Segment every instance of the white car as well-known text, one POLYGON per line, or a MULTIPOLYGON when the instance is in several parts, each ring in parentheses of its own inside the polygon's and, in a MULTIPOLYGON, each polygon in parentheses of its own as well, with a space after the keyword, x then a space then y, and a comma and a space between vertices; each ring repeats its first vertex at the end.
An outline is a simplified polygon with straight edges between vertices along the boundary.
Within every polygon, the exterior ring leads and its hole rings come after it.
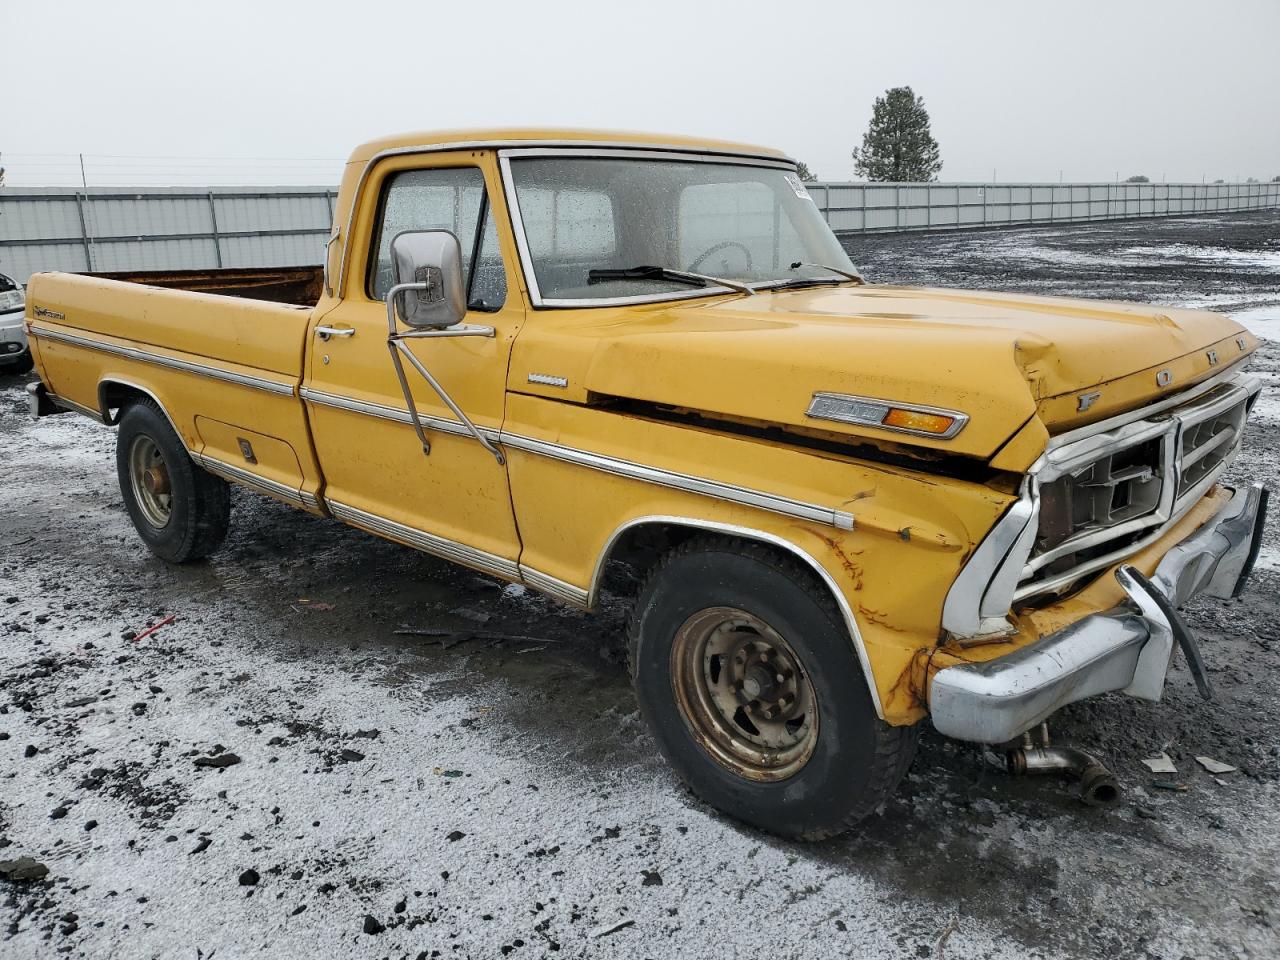
POLYGON ((33 362, 24 327, 25 298, 22 286, 6 275, 0 273, 0 374, 24 374, 32 370, 33 362))

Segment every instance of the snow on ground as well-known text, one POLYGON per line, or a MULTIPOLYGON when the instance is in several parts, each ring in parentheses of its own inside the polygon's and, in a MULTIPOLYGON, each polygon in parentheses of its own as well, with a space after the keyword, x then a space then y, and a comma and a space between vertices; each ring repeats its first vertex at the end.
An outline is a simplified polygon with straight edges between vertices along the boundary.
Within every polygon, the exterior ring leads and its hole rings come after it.
MULTIPOLYGON (((173 569, 142 550, 118 501, 112 432, 75 415, 28 422, 21 386, 9 377, 0 389, 0 860, 29 854, 50 868, 44 880, 0 883, 0 957, 641 957, 1274 957, 1280 954, 1280 745, 1275 726, 1280 665, 1280 550, 1269 526, 1257 580, 1240 603, 1193 603, 1186 615, 1202 640, 1218 700, 1200 701, 1179 659, 1161 704, 1109 697, 1065 709, 1054 722, 1056 737, 1098 753, 1118 775, 1125 801, 1108 811, 1087 809, 1056 779, 1011 779, 974 749, 927 733, 901 792, 855 834, 819 844, 792 844, 743 827, 698 803, 671 775, 639 718, 619 653, 623 603, 613 597, 593 616, 238 490, 230 540, 209 562, 173 569), (1166 751, 1175 759, 1186 793, 1159 789, 1139 760, 1166 751), (509 641, 436 641, 395 632, 405 626, 512 635, 509 641), (1210 755, 1240 768, 1215 780, 1193 761, 1210 755), (138 641, 131 634, 171 614, 175 621, 138 641), (241 760, 224 768, 195 765, 231 753, 241 760)), ((857 239, 855 256, 877 279, 1201 305, 1231 313, 1267 337, 1280 286, 1273 268, 1181 249, 1273 249, 1280 231, 1277 219, 1211 217, 1038 231, 857 239), (1108 255, 1140 246, 1178 253, 1141 270, 1108 255), (1087 267, 1051 255, 1056 248, 1098 261, 1087 267)), ((1263 406, 1232 473, 1240 481, 1280 476, 1277 410, 1263 406)), ((1272 383, 1280 371, 1280 346, 1267 342, 1253 368, 1272 383)))

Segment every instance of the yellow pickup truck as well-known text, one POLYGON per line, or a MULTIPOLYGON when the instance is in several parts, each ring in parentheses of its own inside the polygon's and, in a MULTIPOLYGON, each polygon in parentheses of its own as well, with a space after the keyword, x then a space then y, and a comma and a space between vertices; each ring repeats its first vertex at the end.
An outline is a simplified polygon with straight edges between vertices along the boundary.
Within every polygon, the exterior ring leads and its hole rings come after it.
MULTIPOLYGON (((1265 511, 1266 489, 1216 483, 1235 455, 1260 382, 1244 371, 1256 339, 1220 314, 1125 304, 884 286, 864 282, 810 199, 791 159, 771 149, 698 139, 573 131, 494 130, 403 135, 360 146, 347 163, 322 268, 155 275, 136 279, 44 273, 30 279, 26 321, 40 380, 30 388, 35 415, 73 410, 118 427, 117 473, 137 533, 158 556, 178 564, 215 551, 229 529, 229 482, 589 609, 620 564, 637 573, 629 641, 636 696, 664 754, 700 797, 769 831, 813 839, 841 831, 882 804, 905 773, 924 717, 948 737, 1013 746, 1062 705, 1111 690, 1158 701, 1176 646, 1208 693, 1196 643, 1176 610, 1193 595, 1238 596, 1251 570, 1265 511)), ((1105 801, 1115 788, 1083 755, 1033 742, 1013 754, 1023 768, 1063 767, 1087 778, 1086 795, 1105 801)))

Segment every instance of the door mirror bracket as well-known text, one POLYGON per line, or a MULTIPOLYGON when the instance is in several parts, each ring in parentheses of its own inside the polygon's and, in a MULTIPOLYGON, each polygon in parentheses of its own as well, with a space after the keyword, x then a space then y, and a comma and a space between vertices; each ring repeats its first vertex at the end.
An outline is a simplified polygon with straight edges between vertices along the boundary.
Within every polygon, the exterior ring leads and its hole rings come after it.
POLYGON ((460 264, 460 248, 456 237, 447 230, 403 232, 392 240, 393 271, 396 282, 386 293, 389 350, 410 417, 425 454, 430 454, 430 443, 412 395, 404 365, 405 359, 419 373, 466 430, 492 454, 500 465, 505 463, 504 455, 495 442, 477 427, 404 341, 418 338, 495 337, 494 327, 463 324, 466 309, 465 294, 460 264), (416 329, 401 333, 397 324, 397 317, 416 329))

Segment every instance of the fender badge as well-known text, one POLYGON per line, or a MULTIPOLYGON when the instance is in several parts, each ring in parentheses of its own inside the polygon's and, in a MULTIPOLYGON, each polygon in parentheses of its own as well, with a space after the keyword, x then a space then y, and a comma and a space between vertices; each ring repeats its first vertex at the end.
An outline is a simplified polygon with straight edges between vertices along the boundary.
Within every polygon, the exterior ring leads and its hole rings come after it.
POLYGON ((1173 379, 1172 372, 1168 369, 1159 371, 1156 375, 1156 384, 1160 387, 1165 387, 1172 383, 1173 379))
POLYGON ((1093 405, 1103 394, 1099 391, 1080 394, 1078 398, 1077 412, 1081 412, 1088 411, 1093 405))
POLYGON ((1210 366, 1218 365, 1219 359, 1217 351, 1212 349, 1205 352, 1210 366))
POLYGON ((529 383, 565 388, 568 384, 567 378, 553 375, 538 373, 531 373, 526 377, 529 383))
POLYGON ((33 316, 36 318, 46 318, 56 320, 65 320, 65 314, 44 307, 36 306, 33 309, 33 316))

